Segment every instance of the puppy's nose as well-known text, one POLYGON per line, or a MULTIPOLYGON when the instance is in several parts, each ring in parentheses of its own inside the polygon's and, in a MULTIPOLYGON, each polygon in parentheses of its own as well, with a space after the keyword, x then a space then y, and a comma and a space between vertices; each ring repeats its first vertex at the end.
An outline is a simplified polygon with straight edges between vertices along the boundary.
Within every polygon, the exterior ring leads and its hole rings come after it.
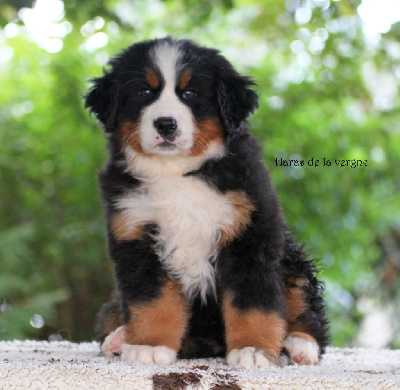
POLYGON ((172 135, 177 129, 177 123, 175 119, 171 117, 159 117, 153 121, 154 126, 159 134, 164 137, 167 137, 172 135))

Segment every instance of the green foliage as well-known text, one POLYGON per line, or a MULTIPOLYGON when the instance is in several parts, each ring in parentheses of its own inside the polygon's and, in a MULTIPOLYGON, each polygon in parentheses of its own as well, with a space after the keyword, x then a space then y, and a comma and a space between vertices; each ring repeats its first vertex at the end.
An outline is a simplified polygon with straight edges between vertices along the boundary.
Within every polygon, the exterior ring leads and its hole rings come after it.
MULTIPOLYGON (((265 160, 270 169, 288 224, 314 257, 320 259, 335 345, 353 344, 365 312, 360 302, 377 294, 385 284, 382 268, 392 258, 384 253, 383 238, 396 236, 400 228, 400 200, 398 196, 400 169, 400 114, 397 94, 385 107, 372 86, 374 80, 387 77, 398 86, 399 76, 395 51, 400 29, 398 24, 373 47, 366 43, 357 11, 358 2, 341 0, 323 8, 322 2, 312 2, 312 18, 299 24, 295 19, 298 2, 279 2, 271 0, 223 0, 81 1, 64 0, 64 16, 55 23, 65 26, 61 50, 46 50, 46 42, 34 42, 17 17, 21 2, 0 2, 0 23, 8 26, 0 33, 1 83, 0 108, 0 296, 3 300, 0 315, 0 338, 46 338, 53 334, 77 340, 92 338, 94 315, 112 290, 111 263, 107 260, 103 216, 98 194, 96 174, 106 157, 102 132, 83 108, 82 97, 88 87, 87 80, 100 74, 109 57, 134 41, 166 35, 191 38, 202 44, 218 48, 242 71, 252 76, 259 85, 260 107, 251 120, 253 130, 264 146, 265 160), (274 158, 305 160, 302 167, 277 166, 274 158), (367 161, 367 167, 336 166, 334 159, 367 161), (42 316, 45 326, 34 328, 35 315, 42 316), (320 161, 320 166, 308 166, 310 158, 320 161), (96 39, 107 37, 107 46, 96 39), (333 165, 323 166, 324 157, 333 165)), ((392 285, 399 286, 400 264, 392 262, 392 285)), ((393 345, 398 345, 400 338, 393 336, 393 345)), ((396 291, 389 299, 398 299, 396 291)))

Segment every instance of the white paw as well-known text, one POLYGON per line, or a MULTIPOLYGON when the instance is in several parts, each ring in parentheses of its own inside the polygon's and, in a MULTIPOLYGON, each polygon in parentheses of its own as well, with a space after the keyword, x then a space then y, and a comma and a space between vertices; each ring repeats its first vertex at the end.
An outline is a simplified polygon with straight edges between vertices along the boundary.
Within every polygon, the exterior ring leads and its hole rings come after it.
POLYGON ((131 362, 139 362, 147 364, 151 364, 166 365, 174 363, 176 360, 176 351, 173 350, 165 346, 156 346, 154 347, 146 345, 137 345, 123 344, 122 349, 121 360, 131 362))
POLYGON ((292 364, 309 365, 317 365, 319 358, 319 348, 317 343, 305 338, 301 337, 297 337, 289 335, 284 341, 283 345, 289 353, 290 357, 290 361, 292 364))
POLYGON ((235 349, 231 350, 227 356, 226 360, 228 365, 235 366, 240 366, 246 368, 266 368, 276 366, 266 356, 263 351, 257 349, 253 347, 246 347, 241 349, 235 349))
POLYGON ((114 331, 109 334, 105 339, 101 347, 101 348, 105 355, 111 358, 117 355, 121 355, 122 351, 122 346, 125 342, 125 337, 126 331, 125 326, 121 326, 114 331))

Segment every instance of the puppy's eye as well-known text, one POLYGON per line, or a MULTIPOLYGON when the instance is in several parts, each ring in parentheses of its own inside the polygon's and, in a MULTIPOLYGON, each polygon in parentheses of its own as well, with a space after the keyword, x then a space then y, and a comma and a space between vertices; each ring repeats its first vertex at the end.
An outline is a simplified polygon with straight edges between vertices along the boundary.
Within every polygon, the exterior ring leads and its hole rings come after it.
POLYGON ((186 100, 190 100, 196 97, 197 95, 197 93, 195 91, 188 89, 186 90, 184 90, 182 94, 182 98, 186 100))
POLYGON ((153 91, 149 88, 144 88, 140 90, 139 93, 140 96, 146 98, 151 97, 153 95, 153 91))

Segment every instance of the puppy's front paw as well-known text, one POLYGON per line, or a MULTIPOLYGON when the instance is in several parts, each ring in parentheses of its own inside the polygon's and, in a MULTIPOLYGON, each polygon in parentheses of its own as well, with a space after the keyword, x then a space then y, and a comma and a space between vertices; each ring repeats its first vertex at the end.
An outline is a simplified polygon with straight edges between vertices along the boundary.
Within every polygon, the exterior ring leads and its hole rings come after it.
POLYGON ((309 335, 296 332, 288 335, 288 337, 284 340, 283 345, 287 350, 289 354, 290 358, 290 362, 293 364, 308 365, 317 365, 319 358, 319 349, 318 345, 314 339, 309 335))
POLYGON ((134 362, 139 362, 147 364, 151 364, 166 365, 171 364, 175 362, 177 353, 173 350, 165 346, 156 346, 154 347, 146 345, 138 345, 122 344, 122 351, 121 358, 123 361, 134 362))
POLYGON ((121 326, 107 336, 104 341, 101 347, 106 356, 111 358, 117 355, 121 355, 121 360, 129 362, 139 362, 149 364, 154 364, 165 365, 175 363, 177 352, 165 346, 156 346, 154 347, 146 345, 130 345, 125 342, 126 332, 125 326, 121 326))
POLYGON ((101 347, 101 348, 105 355, 111 358, 117 355, 121 355, 122 351, 122 346, 125 342, 126 331, 125 326, 121 326, 114 331, 110 333, 105 339, 101 347))
POLYGON ((276 366, 276 362, 273 362, 272 357, 268 358, 263 351, 260 350, 253 347, 246 347, 241 349, 234 349, 229 352, 226 359, 228 365, 235 366, 240 366, 246 368, 266 368, 276 366))

